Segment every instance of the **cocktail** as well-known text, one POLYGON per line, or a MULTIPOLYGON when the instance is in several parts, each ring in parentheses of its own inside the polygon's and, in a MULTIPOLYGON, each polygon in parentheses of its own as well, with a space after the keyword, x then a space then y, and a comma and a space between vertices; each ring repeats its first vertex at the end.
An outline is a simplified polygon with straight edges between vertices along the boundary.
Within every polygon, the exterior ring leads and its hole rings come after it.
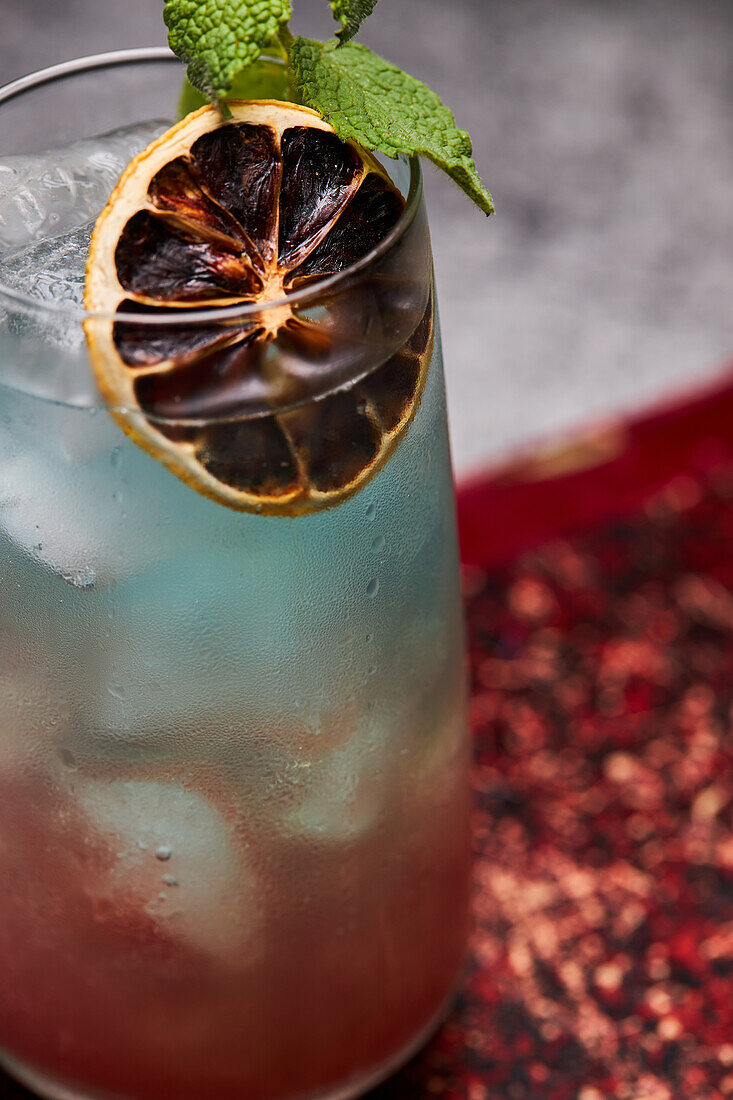
POLYGON ((298 105, 233 102, 228 121, 208 107, 181 122, 171 145, 170 119, 150 115, 150 91, 173 113, 181 66, 164 50, 88 59, 30 78, 0 100, 0 185, 0 364, 0 536, 2 551, 0 742, 0 1048, 7 1069, 46 1096, 250 1100, 356 1096, 406 1058, 438 1022, 459 974, 465 944, 469 865, 464 668, 450 461, 429 241, 417 160, 387 162, 342 143, 319 117, 298 105), (237 207, 226 172, 233 143, 254 174, 259 200, 237 207), (120 193, 91 232, 116 177, 134 156, 120 193), (66 107, 81 100, 95 104, 83 122, 66 107), (51 102, 63 145, 52 148, 51 102))

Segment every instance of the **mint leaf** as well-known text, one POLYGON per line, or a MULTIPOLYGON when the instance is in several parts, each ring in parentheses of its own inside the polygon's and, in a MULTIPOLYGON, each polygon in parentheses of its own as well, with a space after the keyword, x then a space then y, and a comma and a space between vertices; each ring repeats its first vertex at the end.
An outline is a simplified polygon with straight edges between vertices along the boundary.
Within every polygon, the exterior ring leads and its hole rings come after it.
POLYGON ((346 43, 356 35, 365 19, 372 14, 378 0, 330 0, 334 18, 342 23, 342 29, 337 35, 342 45, 346 43))
POLYGON ((337 47, 333 41, 325 46, 313 40, 298 37, 291 48, 291 67, 305 103, 320 112, 341 138, 393 157, 399 154, 424 155, 446 172, 487 215, 493 212, 493 199, 483 185, 473 160, 471 140, 467 132, 457 128, 452 113, 427 86, 359 44, 352 43, 337 47))
POLYGON ((168 28, 170 48, 188 65, 188 80, 212 100, 222 100, 229 91, 234 78, 243 68, 256 60, 264 48, 290 18, 290 0, 166 0, 163 15, 168 28))

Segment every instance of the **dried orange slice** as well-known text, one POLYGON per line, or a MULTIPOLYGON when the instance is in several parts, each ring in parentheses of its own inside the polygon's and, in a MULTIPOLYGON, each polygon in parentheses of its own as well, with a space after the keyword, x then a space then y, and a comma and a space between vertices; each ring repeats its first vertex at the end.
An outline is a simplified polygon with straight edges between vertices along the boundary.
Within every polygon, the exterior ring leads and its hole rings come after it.
POLYGON ((404 199, 371 155, 340 140, 315 111, 274 101, 233 101, 227 122, 213 107, 202 108, 171 129, 132 161, 96 223, 87 264, 85 307, 108 317, 85 322, 92 364, 100 390, 124 431, 177 475, 205 495, 237 509, 291 515, 333 505, 365 484, 390 454, 419 403, 432 345, 432 302, 423 305, 399 350, 355 384, 310 401, 302 399, 339 331, 344 339, 368 339, 353 299, 323 297, 319 310, 300 308, 298 290, 354 264, 383 240, 404 213, 404 199), (221 308, 246 303, 262 304, 263 310, 222 319, 221 308), (176 324, 150 323, 150 314, 172 318, 176 324), (213 311, 212 324, 201 321, 201 310, 213 311), (185 320, 192 309, 197 311, 196 323, 185 320))

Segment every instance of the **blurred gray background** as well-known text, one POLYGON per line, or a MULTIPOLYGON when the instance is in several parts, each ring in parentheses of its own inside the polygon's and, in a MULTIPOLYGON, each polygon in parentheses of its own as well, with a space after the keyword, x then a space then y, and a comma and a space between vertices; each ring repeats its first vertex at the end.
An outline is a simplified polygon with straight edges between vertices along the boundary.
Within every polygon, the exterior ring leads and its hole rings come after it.
MULTIPOLYGON (((459 473, 468 471, 541 437, 644 404, 711 378, 733 357, 733 4, 726 0, 382 0, 362 35, 367 44, 433 85, 473 135, 477 162, 495 196, 498 214, 488 222, 447 180, 426 169, 442 312, 455 455, 459 473)), ((158 0, 1 0, 0 82, 79 54, 166 41, 158 0)), ((327 0, 294 0, 296 27, 316 37, 331 34, 327 0)))

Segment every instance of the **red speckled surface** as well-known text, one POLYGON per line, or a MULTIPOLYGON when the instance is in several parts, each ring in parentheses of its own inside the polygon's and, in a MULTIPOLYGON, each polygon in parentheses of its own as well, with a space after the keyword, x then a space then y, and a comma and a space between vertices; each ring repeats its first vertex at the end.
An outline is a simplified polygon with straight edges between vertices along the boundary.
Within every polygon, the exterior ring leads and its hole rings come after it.
MULTIPOLYGON (((372 1100, 611 1100, 716 1100, 733 1094, 733 473, 733 386, 665 411, 573 450, 563 476, 543 479, 541 467, 520 465, 467 489, 460 501, 473 690, 472 719, 476 747, 474 832, 476 856, 475 924, 469 973, 455 1010, 433 1043, 405 1070, 372 1094, 372 1100)), ((29 1094, 0 1078, 0 1098, 17 1100, 29 1094)))

